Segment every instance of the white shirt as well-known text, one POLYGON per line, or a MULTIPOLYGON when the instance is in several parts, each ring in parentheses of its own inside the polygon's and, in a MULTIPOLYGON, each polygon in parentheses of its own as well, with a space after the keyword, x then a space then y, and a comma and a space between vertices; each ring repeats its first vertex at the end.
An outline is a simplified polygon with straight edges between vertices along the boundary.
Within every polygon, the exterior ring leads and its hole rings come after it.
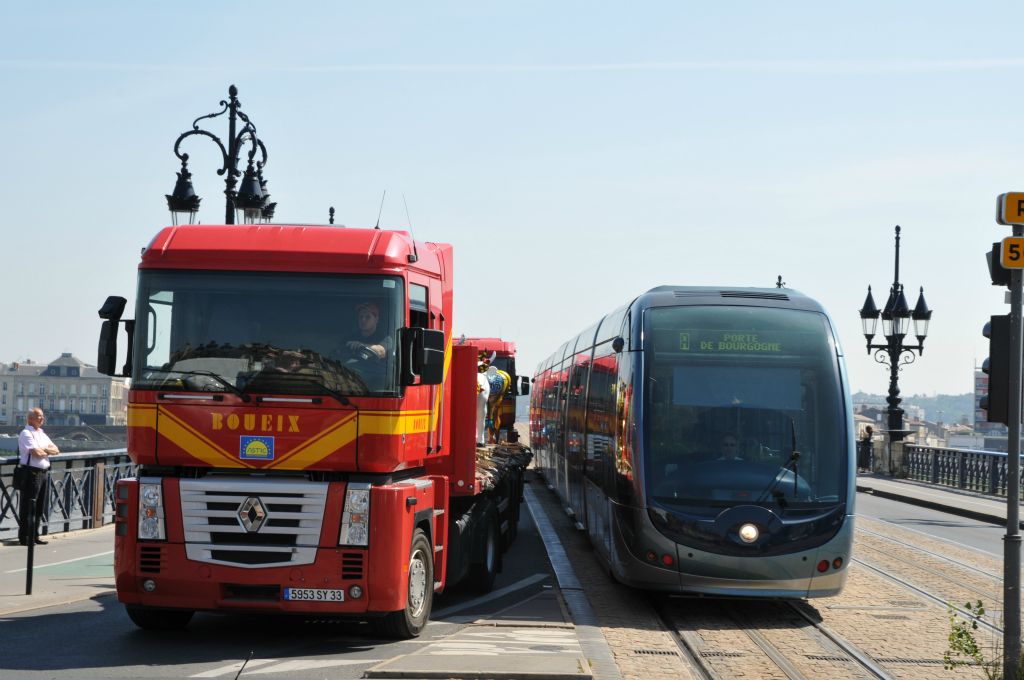
POLYGON ((20 432, 18 441, 19 445, 20 460, 21 464, 46 470, 50 468, 51 464, 49 459, 32 454, 29 461, 31 449, 46 449, 52 442, 42 429, 38 429, 31 425, 28 425, 20 432))

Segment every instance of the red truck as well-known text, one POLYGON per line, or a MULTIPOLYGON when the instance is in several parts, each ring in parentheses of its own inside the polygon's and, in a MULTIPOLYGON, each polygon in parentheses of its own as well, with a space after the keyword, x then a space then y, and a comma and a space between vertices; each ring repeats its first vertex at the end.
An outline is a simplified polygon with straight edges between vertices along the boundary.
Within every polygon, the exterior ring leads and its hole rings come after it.
POLYGON ((510 385, 502 400, 499 411, 500 415, 494 427, 499 433, 499 437, 508 442, 518 442, 518 434, 514 427, 516 416, 516 397, 529 395, 529 377, 517 375, 515 362, 516 352, 516 343, 493 337, 469 337, 461 336, 456 342, 460 345, 474 346, 485 357, 490 365, 510 375, 510 385))
POLYGON ((523 468, 529 463, 529 449, 515 446, 484 447, 478 452, 475 427, 477 347, 452 343, 452 246, 414 241, 407 231, 276 225, 185 225, 162 229, 143 252, 139 267, 134 319, 123 319, 126 298, 111 296, 102 307, 98 368, 106 374, 130 376, 127 452, 138 467, 137 477, 119 482, 116 489, 115 568, 117 593, 132 620, 143 629, 184 627, 197 609, 347 615, 373 621, 390 637, 418 636, 429 617, 434 594, 459 581, 487 591, 501 567, 501 554, 516 532, 523 468), (128 338, 126 364, 117 373, 117 340, 122 323, 128 338))

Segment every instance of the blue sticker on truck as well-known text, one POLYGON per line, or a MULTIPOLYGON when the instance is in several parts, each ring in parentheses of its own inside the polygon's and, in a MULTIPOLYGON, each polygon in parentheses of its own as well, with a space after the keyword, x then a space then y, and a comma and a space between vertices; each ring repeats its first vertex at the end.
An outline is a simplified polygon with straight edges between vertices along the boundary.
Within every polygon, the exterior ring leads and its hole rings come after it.
POLYGON ((274 460, 274 437, 260 436, 240 436, 240 458, 252 460, 274 460))

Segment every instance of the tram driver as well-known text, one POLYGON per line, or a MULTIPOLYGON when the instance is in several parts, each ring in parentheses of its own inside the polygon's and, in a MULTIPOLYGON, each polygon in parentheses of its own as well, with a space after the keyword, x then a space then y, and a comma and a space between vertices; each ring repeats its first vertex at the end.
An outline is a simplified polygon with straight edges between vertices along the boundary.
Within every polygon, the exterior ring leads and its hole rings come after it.
POLYGON ((737 437, 731 433, 727 433, 721 438, 719 448, 719 453, 716 460, 733 461, 742 461, 743 459, 739 454, 739 441, 737 437))

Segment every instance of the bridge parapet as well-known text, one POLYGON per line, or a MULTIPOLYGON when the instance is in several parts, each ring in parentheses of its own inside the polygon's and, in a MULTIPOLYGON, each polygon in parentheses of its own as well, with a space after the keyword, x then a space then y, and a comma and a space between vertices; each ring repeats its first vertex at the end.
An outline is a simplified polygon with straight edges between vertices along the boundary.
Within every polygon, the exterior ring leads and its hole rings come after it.
MULTIPOLYGON (((119 448, 77 453, 60 454, 51 458, 52 466, 44 501, 44 517, 40 532, 46 534, 98 527, 113 521, 115 485, 119 479, 134 476, 137 468, 129 459, 125 448, 119 448)), ((0 540, 16 539, 17 535, 20 493, 12 487, 12 475, 19 458, 15 456, 0 458, 0 540)))

